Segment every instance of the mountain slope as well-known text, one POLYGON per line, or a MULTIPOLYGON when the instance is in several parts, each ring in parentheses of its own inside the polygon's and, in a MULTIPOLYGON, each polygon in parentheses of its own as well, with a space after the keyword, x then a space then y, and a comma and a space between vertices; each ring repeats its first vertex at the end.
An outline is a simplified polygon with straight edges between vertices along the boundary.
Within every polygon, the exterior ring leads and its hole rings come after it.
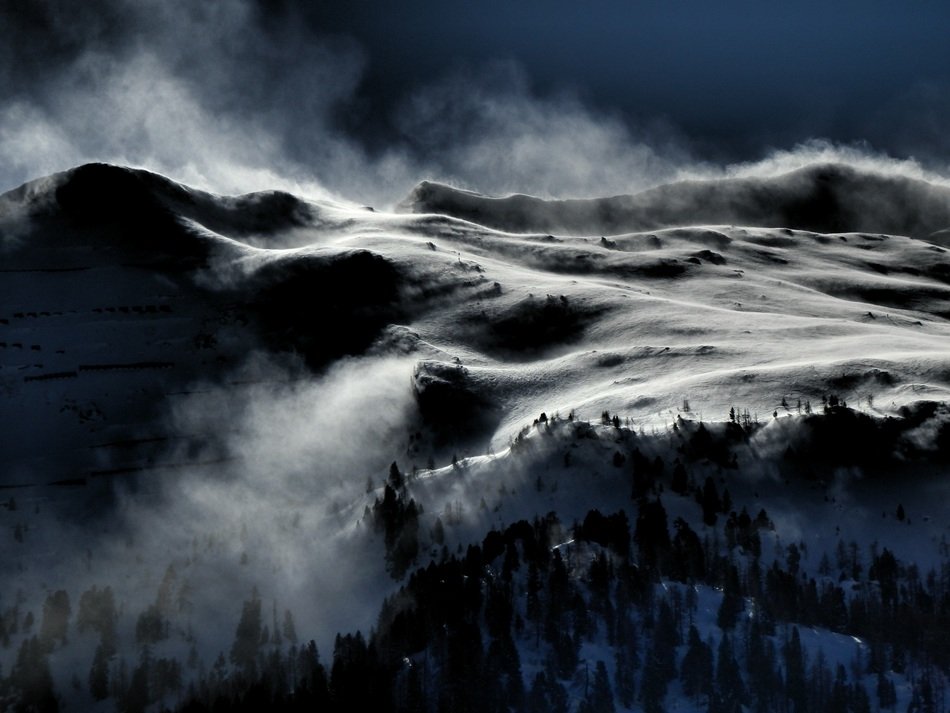
MULTIPOLYGON (((311 370, 321 371, 348 354, 409 354, 421 420, 433 431, 432 453, 503 444, 524 420, 543 410, 622 411, 644 424, 665 423, 687 400, 697 414, 722 417, 733 404, 764 416, 785 402, 816 402, 827 392, 887 413, 919 400, 944 400, 950 386, 950 362, 945 347, 950 328, 950 259, 941 247, 907 237, 856 232, 829 234, 789 228, 685 227, 593 237, 502 232, 448 216, 385 214, 269 193, 227 199, 190 189, 143 171, 91 164, 23 187, 0 198, 4 267, 0 277, 0 377, 3 381, 5 484, 42 482, 143 465, 153 456, 138 449, 97 448, 97 444, 172 437, 161 414, 197 380, 218 381, 254 351, 296 355, 311 370), (29 436, 40 424, 50 433, 42 443, 29 436)), ((894 228, 907 228, 915 205, 930 206, 917 222, 928 230, 942 222, 942 188, 859 174, 852 169, 817 167, 753 188, 751 181, 665 187, 639 198, 537 204, 541 222, 561 214, 584 230, 623 223, 625 212, 609 215, 617 201, 647 205, 665 214, 651 222, 693 221, 710 190, 723 196, 756 195, 761 213, 779 191, 776 216, 792 216, 795 195, 818 195, 829 178, 836 204, 849 205, 821 219, 839 226, 852 210, 858 225, 876 218, 853 211, 875 189, 912 194, 894 228), (692 212, 675 209, 679 193, 693 201, 692 212)), ((475 197, 484 223, 519 227, 506 208, 475 197)), ((820 204, 807 204, 796 214, 825 216, 820 204)))
POLYGON ((943 188, 826 165, 773 179, 669 186, 638 197, 554 203, 523 197, 493 200, 428 185, 448 202, 443 212, 388 213, 274 193, 219 197, 140 170, 93 164, 28 184, 0 200, 0 533, 0 648, 0 709, 61 704, 65 710, 285 708, 477 709, 478 694, 504 681, 508 698, 485 698, 498 709, 864 710, 875 684, 881 708, 924 704, 945 690, 948 630, 946 463, 950 461, 950 254, 935 241, 911 237, 943 222, 943 188))

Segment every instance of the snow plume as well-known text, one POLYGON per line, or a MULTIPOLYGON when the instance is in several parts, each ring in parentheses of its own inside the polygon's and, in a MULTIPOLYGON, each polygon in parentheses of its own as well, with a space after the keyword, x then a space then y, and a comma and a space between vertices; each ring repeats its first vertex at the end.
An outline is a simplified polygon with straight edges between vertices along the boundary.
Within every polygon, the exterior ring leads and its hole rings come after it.
POLYGON ((350 117, 360 114, 358 89, 366 68, 365 50, 345 37, 323 35, 292 10, 267 14, 249 1, 195 6, 188 2, 100 3, 109 9, 48 6, 45 30, 6 48, 5 66, 24 65, 20 55, 35 55, 37 44, 52 57, 48 66, 23 66, 34 81, 15 75, 1 76, 8 99, 0 113, 0 183, 4 188, 90 160, 145 167, 194 186, 230 193, 279 188, 316 197, 335 196, 388 205, 404 197, 418 180, 432 177, 489 192, 527 191, 545 195, 591 195, 636 190, 670 178, 681 156, 671 131, 659 130, 635 136, 619 118, 598 116, 569 94, 545 99, 537 96, 516 64, 502 63, 453 71, 425 86, 408 89, 386 120, 396 128, 381 139, 382 149, 369 150, 365 136, 356 136, 350 117))
MULTIPOLYGON (((45 502, 18 554, 28 566, 18 575, 26 609, 41 613, 44 593, 64 589, 72 599, 74 612, 81 593, 92 586, 110 586, 123 613, 119 623, 119 653, 134 658, 137 620, 153 603, 169 567, 174 568, 173 605, 166 613, 170 637, 157 650, 184 660, 188 652, 187 631, 194 633, 197 654, 209 665, 222 650, 227 657, 243 602, 256 590, 263 604, 263 623, 271 627, 273 606, 282 625, 285 610, 292 611, 300 637, 313 638, 328 655, 336 632, 371 628, 382 597, 395 582, 385 573, 383 544, 363 517, 368 479, 378 488, 405 444, 414 409, 410 380, 411 363, 387 358, 343 360, 317 379, 300 367, 252 356, 229 384, 197 386, 170 415, 170 429, 181 436, 168 442, 191 444, 172 448, 125 489, 119 480, 111 515, 98 507, 75 522, 76 503, 67 506, 74 517, 59 520, 45 502)), ((69 664, 82 674, 88 669, 96 639, 79 637, 69 664)), ((12 592, 0 592, 0 604, 10 605, 12 592)))
POLYGON ((360 73, 360 52, 348 42, 316 41, 295 29, 290 19, 271 36, 260 29, 260 18, 250 2, 203 4, 146 2, 133 4, 106 1, 89 5, 47 4, 29 21, 8 10, 23 32, 13 34, 2 58, 7 101, 0 115, 0 155, 5 169, 1 180, 7 186, 84 162, 98 160, 141 166, 226 193, 282 187, 319 195, 326 192, 311 178, 321 167, 304 170, 301 162, 287 160, 302 131, 312 132, 306 161, 322 160, 329 168, 352 161, 326 126, 329 112, 351 93, 360 73), (46 64, 22 59, 46 53, 46 64), (22 75, 9 69, 19 65, 22 75))
POLYGON ((515 61, 450 66, 421 85, 388 88, 393 97, 377 127, 368 130, 363 86, 371 58, 369 50, 347 36, 326 34, 314 19, 289 5, 267 9, 252 0, 218 3, 100 0, 92 4, 44 3, 41 9, 0 10, 0 24, 8 29, 0 55, 0 87, 6 100, 0 112, 0 185, 2 189, 91 160, 144 167, 194 186, 227 193, 280 188, 315 198, 338 197, 385 206, 401 200, 419 180, 432 179, 490 194, 521 192, 547 197, 591 197, 635 192, 680 178, 771 175, 814 161, 838 160, 909 175, 932 176, 914 161, 896 161, 863 146, 843 147, 817 141, 770 154, 763 160, 723 167, 698 160, 689 140, 665 119, 639 120, 591 107, 569 87, 540 92, 515 61))
POLYGON ((827 140, 815 138, 796 145, 791 149, 774 149, 760 160, 732 164, 721 168, 704 165, 688 171, 687 176, 692 174, 700 178, 721 178, 726 177, 749 178, 765 178, 783 174, 816 164, 843 164, 864 172, 923 180, 950 186, 950 180, 945 173, 925 166, 915 158, 896 158, 876 150, 866 142, 847 145, 836 144, 827 140))
MULTIPOLYGON (((252 361, 236 379, 252 382, 247 387, 217 388, 190 397, 174 414, 174 427, 184 433, 221 432, 222 455, 230 461, 224 476, 196 474, 176 479, 157 508, 135 496, 125 501, 127 520, 134 524, 135 536, 145 547, 189 548, 193 540, 216 539, 210 562, 214 575, 194 587, 195 600, 212 612, 222 609, 224 634, 231 636, 235 612, 222 605, 257 588, 265 600, 274 599, 297 612, 302 629, 326 643, 340 628, 369 627, 378 605, 383 549, 375 538, 365 536, 371 523, 361 522, 364 493, 370 478, 379 487, 390 463, 399 455, 413 411, 409 363, 386 359, 362 359, 340 362, 320 379, 298 378, 301 374, 262 359, 252 361)), ((162 561, 158 549, 146 561, 162 561)))
POLYGON ((660 123, 633 131, 617 116, 593 114, 571 91, 543 99, 532 94, 528 79, 516 64, 505 62, 484 67, 462 69, 411 96, 399 118, 401 131, 407 142, 422 155, 439 159, 430 169, 430 176, 493 194, 518 192, 547 197, 564 196, 591 197, 638 191, 675 178, 678 167, 689 159, 673 129, 660 123))
POLYGON ((923 421, 920 425, 904 434, 904 439, 912 449, 926 453, 939 453, 941 449, 946 448, 947 435, 950 434, 950 407, 945 403, 940 403, 934 407, 934 411, 930 418, 923 421))

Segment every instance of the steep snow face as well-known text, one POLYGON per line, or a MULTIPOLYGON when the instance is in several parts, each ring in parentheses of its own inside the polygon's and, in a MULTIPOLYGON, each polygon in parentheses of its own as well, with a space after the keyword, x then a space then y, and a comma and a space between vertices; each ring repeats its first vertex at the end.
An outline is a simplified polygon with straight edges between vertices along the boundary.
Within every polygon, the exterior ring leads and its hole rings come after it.
POLYGON ((589 201, 546 202, 524 196, 492 199, 424 183, 405 205, 419 214, 386 214, 355 206, 309 202, 280 192, 225 198, 189 189, 144 171, 93 164, 35 182, 0 197, 0 305, 0 405, 4 484, 53 481, 146 466, 164 438, 192 438, 158 417, 198 381, 224 381, 255 350, 291 354, 313 372, 349 355, 402 354, 417 363, 405 376, 422 418, 445 447, 467 452, 500 445, 541 410, 598 414, 604 409, 629 415, 637 424, 665 424, 683 407, 705 419, 724 419, 731 406, 763 416, 834 393, 861 408, 886 413, 919 400, 946 400, 950 383, 950 259, 942 246, 915 237, 950 225, 949 191, 920 181, 867 174, 843 166, 818 166, 769 180, 742 179, 673 185, 636 196, 589 201))

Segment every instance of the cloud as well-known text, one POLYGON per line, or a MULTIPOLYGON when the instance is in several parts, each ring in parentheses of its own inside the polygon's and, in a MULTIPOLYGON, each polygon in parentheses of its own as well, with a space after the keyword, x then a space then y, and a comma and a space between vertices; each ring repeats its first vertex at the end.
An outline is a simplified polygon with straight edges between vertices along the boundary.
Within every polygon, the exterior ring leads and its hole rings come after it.
POLYGON ((5 51, 3 87, 10 100, 0 115, 0 183, 6 187, 87 161, 99 160, 144 167, 220 193, 282 188, 319 197, 330 193, 356 200, 387 204, 400 200, 420 179, 433 177, 496 193, 520 190, 546 195, 579 195, 636 190, 672 177, 672 168, 683 158, 669 129, 655 130, 648 136, 634 136, 620 117, 595 115, 570 93, 543 98, 533 92, 524 73, 511 63, 455 69, 426 86, 407 88, 391 119, 397 130, 372 151, 366 138, 352 135, 367 57, 353 40, 322 34, 293 10, 265 14, 252 2, 195 5, 187 2, 125 4, 101 0, 98 12, 85 12, 55 1, 39 19, 24 14, 7 18, 27 36, 5 51), (47 54, 47 63, 22 59, 47 54))
POLYGON ((224 192, 286 185, 287 180, 267 166, 275 150, 270 134, 211 115, 201 106, 186 83, 168 74, 154 56, 140 55, 120 66, 101 57, 85 59, 81 72, 101 73, 110 79, 92 92, 64 92, 50 109, 19 100, 0 111, 0 156, 4 157, 6 174, 23 180, 66 169, 83 162, 99 160, 144 167, 170 174, 186 182, 212 186, 224 192))
MULTIPOLYGON (((320 20, 326 9, 305 10, 291 3, 267 7, 252 0, 218 3, 99 0, 79 5, 57 1, 0 11, 6 43, 0 50, 0 88, 7 100, 0 112, 0 187, 5 188, 88 161, 105 161, 148 168, 194 186, 227 194, 279 188, 317 198, 336 197, 385 207, 401 200, 420 179, 435 179, 490 194, 521 192, 548 197, 590 197, 635 192, 675 179, 729 175, 771 175, 816 161, 839 161, 921 177, 937 176, 944 169, 932 161, 893 159, 865 144, 843 146, 811 139, 791 149, 770 151, 763 158, 725 166, 698 160, 692 142, 667 121, 636 122, 629 116, 591 108, 569 87, 538 92, 526 72, 514 61, 450 64, 423 84, 385 87, 390 99, 368 106, 365 87, 370 51, 351 38, 323 31, 320 20), (367 122, 368 111, 387 114, 367 122)), ((882 139, 892 135, 934 136, 941 110, 933 86, 923 85, 908 92, 909 105, 926 108, 911 125, 886 108, 867 120, 869 134, 882 139)))
POLYGON ((423 156, 434 157, 436 177, 462 183, 472 188, 495 193, 524 192, 542 196, 595 196, 621 192, 634 192, 675 177, 677 166, 688 159, 672 129, 658 126, 636 137, 619 116, 593 114, 575 95, 567 91, 548 98, 532 94, 527 76, 516 64, 508 62, 459 69, 438 82, 419 90, 407 101, 400 114, 399 123, 403 139, 423 156))
MULTIPOLYGON (((119 480, 108 507, 92 500, 104 494, 97 489, 60 503, 54 499, 32 515, 25 543, 8 552, 9 564, 21 560, 15 587, 21 591, 23 607, 39 617, 46 592, 65 588, 76 608, 81 593, 90 587, 112 587, 122 613, 119 625, 120 653, 134 659, 135 620, 155 599, 159 583, 170 564, 177 574, 170 638, 160 649, 183 660, 188 652, 187 630, 193 633, 198 653, 207 664, 230 647, 243 602, 256 588, 265 606, 265 623, 270 624, 271 605, 292 610, 301 637, 314 638, 326 655, 332 648, 332 638, 338 631, 370 630, 387 587, 397 586, 384 571, 384 547, 369 523, 361 522, 368 477, 380 487, 395 454, 403 451, 415 410, 410 377, 413 364, 402 359, 366 358, 343 360, 317 379, 295 363, 254 354, 224 382, 201 385, 168 416, 168 429, 190 445, 168 449, 155 463, 176 465, 139 478, 129 490, 119 480)), ((80 676, 87 671, 95 638, 78 636, 68 655, 80 676)))
POLYGON ((6 187, 86 161, 100 160, 145 167, 222 193, 286 187, 319 196, 327 192, 315 178, 326 163, 331 169, 355 163, 357 148, 347 145, 329 125, 332 111, 351 94, 360 73, 360 54, 350 43, 325 41, 305 34, 289 20, 266 33, 251 2, 195 4, 185 2, 128 4, 103 2, 109 13, 83 12, 52 2, 39 20, 26 14, 14 18, 28 37, 13 44, 4 57, 3 89, 10 100, 0 115, 0 180, 6 187), (20 60, 46 52, 48 64, 20 60), (13 65, 22 67, 21 74, 8 71, 13 65), (38 23, 45 32, 29 32, 38 23))
MULTIPOLYGON (((293 609, 303 630, 325 645, 340 628, 369 627, 377 606, 384 551, 380 543, 356 525, 363 513, 354 510, 372 476, 379 486, 393 456, 403 444, 415 409, 410 386, 411 363, 395 359, 344 359, 318 380, 305 375, 302 369, 255 355, 232 379, 249 382, 245 387, 204 389, 178 407, 172 417, 172 429, 178 433, 210 433, 207 455, 227 457, 229 465, 215 473, 187 472, 173 482, 157 500, 131 496, 123 500, 123 516, 142 559, 163 568, 170 553, 190 552, 193 541, 215 540, 212 553, 200 556, 198 565, 181 573, 193 580, 194 610, 210 615, 225 602, 237 600, 256 587, 264 598, 293 609)), ((230 610, 221 635, 232 636, 235 612, 230 610)))

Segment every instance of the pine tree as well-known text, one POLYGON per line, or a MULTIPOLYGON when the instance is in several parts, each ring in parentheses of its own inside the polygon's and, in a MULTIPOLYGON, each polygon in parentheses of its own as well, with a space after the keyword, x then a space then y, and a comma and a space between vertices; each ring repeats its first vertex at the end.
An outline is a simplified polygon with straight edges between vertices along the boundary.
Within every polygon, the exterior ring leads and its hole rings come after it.
POLYGON ((254 676, 255 669, 255 663, 261 639, 262 626, 261 601, 255 587, 252 591, 251 599, 243 603, 241 618, 237 626, 230 653, 230 661, 250 676, 254 676))
POLYGON ((721 497, 720 508, 720 512, 723 514, 729 514, 732 508, 732 499, 728 487, 723 489, 721 497))
POLYGON ((703 512, 703 521, 706 525, 711 527, 715 525, 717 520, 717 514, 722 510, 722 504, 714 481, 711 476, 707 476, 703 488, 701 498, 701 504, 703 512))
POLYGON ((65 645, 69 618, 71 613, 70 601, 67 592, 59 589, 48 596, 43 606, 43 616, 40 631, 40 640, 47 652, 52 651, 57 639, 65 645))
POLYGON ((15 710, 34 713, 55 713, 59 709, 45 648, 35 635, 22 641, 8 680, 10 686, 17 695, 15 710))
POLYGON ((419 510, 414 500, 410 499, 408 503, 402 510, 394 541, 387 554, 387 560, 390 565, 390 572, 394 578, 401 578, 417 556, 419 548, 418 531, 419 527, 418 520, 419 510))
POLYGON ((108 657, 102 644, 99 644, 95 651, 93 660, 89 675, 89 689, 93 699, 98 701, 107 698, 109 694, 109 666, 108 657))
POLYGON ((686 495, 688 491, 688 474, 683 464, 677 459, 675 462, 672 476, 671 489, 676 493, 682 495, 686 495))
POLYGON ((431 533, 432 542, 435 544, 440 546, 444 544, 445 538, 445 532, 443 523, 441 517, 437 517, 433 525, 431 533))
POLYGON ((543 670, 536 673, 527 697, 526 708, 527 713, 546 713, 549 709, 549 705, 547 697, 547 681, 543 670))
POLYGON ((100 634, 100 642, 107 657, 113 655, 116 651, 116 626, 118 617, 115 602, 113 590, 108 586, 101 590, 94 586, 82 594, 80 598, 76 624, 78 630, 83 633, 88 627, 100 634))
POLYGON ((122 707, 124 713, 143 713, 150 703, 149 678, 151 661, 149 647, 143 647, 139 664, 133 671, 128 688, 123 698, 122 707))
POLYGON ((858 679, 852 686, 849 697, 851 710, 854 713, 871 713, 871 708, 870 699, 863 683, 858 679))
POLYGON ((617 692, 618 699, 625 708, 629 708, 633 707, 635 692, 635 683, 634 678, 635 670, 635 666, 627 653, 625 648, 622 644, 618 644, 615 648, 614 652, 615 656, 615 688, 617 692))
POLYGON ((372 710, 372 707, 366 707, 370 693, 366 684, 367 677, 371 672, 368 648, 362 634, 358 632, 354 635, 349 634, 345 636, 337 635, 334 646, 333 664, 331 668, 329 690, 337 710, 372 710))
POLYGON ((687 638, 687 650, 682 662, 681 671, 681 679, 684 693, 688 696, 696 698, 702 695, 709 695, 712 689, 713 677, 713 661, 712 652, 707 644, 702 641, 695 626, 691 624, 687 638))
POLYGON ((306 646, 300 646, 297 658, 298 687, 306 693, 302 699, 312 701, 315 710, 329 710, 329 684, 326 669, 321 663, 319 653, 315 642, 311 640, 306 646))
POLYGON ((735 658, 731 640, 728 634, 724 633, 721 639, 717 654, 716 675, 716 686, 726 711, 738 710, 745 697, 745 691, 738 663, 735 658))
POLYGON ((154 644, 167 638, 169 631, 169 623, 162 614, 158 606, 154 604, 150 604, 140 615, 137 620, 135 629, 136 643, 142 645, 149 645, 154 644))
POLYGON ((829 713, 847 713, 849 708, 850 688, 847 683, 846 673, 843 665, 839 664, 836 669, 836 673, 834 682, 832 686, 828 702, 824 710, 829 713))
POLYGON ((593 684, 586 701, 587 706, 587 710, 598 713, 614 713, 615 709, 614 700, 609 681, 607 670, 605 664, 602 660, 597 660, 593 684))
POLYGON ((754 700, 754 710, 758 713, 765 713, 772 708, 771 704, 774 697, 773 684, 775 677, 773 650, 770 641, 765 637, 760 617, 756 616, 749 623, 746 641, 746 656, 749 692, 754 700))
POLYGON ((880 670, 877 675, 877 682, 876 691, 880 708, 894 709, 897 703, 896 690, 893 682, 880 670))
POLYGON ((390 466, 388 480, 388 484, 396 491, 400 490, 404 484, 404 477, 399 468, 396 461, 393 461, 390 466))
POLYGON ((683 518, 677 518, 674 522, 675 533, 672 544, 672 551, 671 564, 669 568, 669 576, 673 579, 685 582, 703 581, 706 576, 705 556, 700 539, 683 518))
POLYGON ((635 529, 634 540, 638 547, 642 564, 650 570, 661 571, 671 545, 667 521, 667 513, 659 498, 653 501, 644 498, 638 502, 638 514, 635 529))
POLYGON ((738 571, 735 565, 730 565, 727 571, 724 584, 723 598, 717 613, 717 625, 725 631, 733 629, 738 621, 739 614, 744 610, 744 603, 741 593, 738 571))
POLYGON ((290 645, 295 645, 297 642, 297 636, 293 616, 290 610, 286 609, 284 613, 282 628, 283 637, 287 640, 290 645))
POLYGON ((667 600, 663 599, 659 604, 652 643, 644 667, 643 680, 641 684, 641 699, 646 711, 663 711, 662 703, 666 695, 668 684, 676 675, 676 654, 675 647, 679 644, 676 622, 672 609, 667 600))
POLYGON ((667 689, 667 682, 659 671, 656 660, 651 654, 646 661, 642 681, 640 687, 640 695, 645 713, 663 713, 665 709, 663 703, 667 689))
POLYGON ((804 653, 802 647, 798 627, 793 627, 790 639, 786 645, 784 653, 785 663, 785 686, 786 696, 791 702, 794 713, 803 713, 806 709, 806 690, 804 653))

